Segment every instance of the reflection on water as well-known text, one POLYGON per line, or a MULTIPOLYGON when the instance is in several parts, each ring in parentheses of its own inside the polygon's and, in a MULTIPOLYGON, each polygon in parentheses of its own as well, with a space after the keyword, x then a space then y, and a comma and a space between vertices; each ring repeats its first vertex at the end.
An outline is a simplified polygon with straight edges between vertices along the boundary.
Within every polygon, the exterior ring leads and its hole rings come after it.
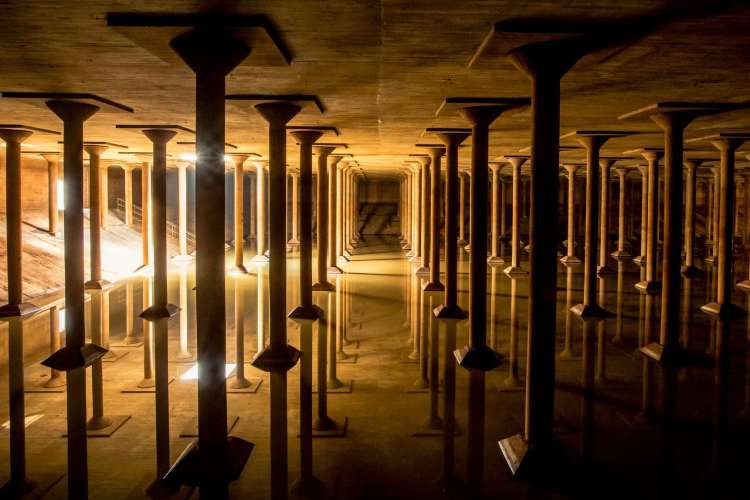
MULTIPOLYGON (((643 269, 628 261, 617 262, 617 273, 598 280, 598 303, 613 314, 603 320, 583 321, 568 310, 582 299, 582 266, 558 266, 556 434, 573 456, 573 474, 552 493, 513 479, 497 450, 497 439, 521 430, 524 417, 528 276, 507 275, 492 267, 488 273, 488 340, 504 356, 505 364, 485 374, 457 368, 451 352, 468 341, 468 321, 437 322, 431 312, 443 295, 422 292, 423 282, 392 239, 380 238, 364 242, 341 276, 332 277, 336 292, 315 292, 314 301, 324 312, 324 319, 311 323, 288 322, 289 342, 303 351, 303 361, 288 374, 288 448, 271 451, 269 436, 269 376, 249 364, 267 342, 269 291, 266 265, 248 266, 249 273, 227 279, 227 359, 237 367, 228 375, 229 433, 257 444, 242 477, 229 487, 233 498, 268 498, 271 490, 270 459, 288 461, 289 484, 320 484, 306 491, 324 491, 325 498, 428 498, 477 496, 515 498, 748 498, 743 474, 747 467, 750 403, 750 320, 714 321, 698 309, 713 298, 716 280, 710 267, 698 278, 683 280, 680 341, 685 348, 706 354, 705 362, 685 368, 662 368, 640 357, 637 349, 659 338, 659 295, 641 294, 633 285, 644 278, 643 269), (307 418, 313 434, 309 437, 299 419, 307 418)), ((91 498, 142 498, 156 477, 164 474, 197 431, 197 381, 180 378, 196 363, 194 263, 173 263, 169 283, 170 302, 179 305, 180 312, 163 325, 144 322, 137 316, 150 301, 150 277, 134 277, 90 299, 88 326, 92 341, 110 345, 113 353, 89 371, 88 414, 91 432, 108 421, 120 423, 107 437, 88 438, 91 498)), ((0 399, 0 418, 30 425, 0 430, 0 472, 7 476, 19 467, 18 446, 25 446, 27 476, 42 481, 60 477, 66 468, 65 411, 65 375, 41 367, 37 362, 60 345, 59 312, 63 303, 51 303, 34 317, 3 326, 4 349, 12 359, 0 376, 3 393, 12 397, 0 399)), ((298 261, 290 256, 287 299, 290 310, 298 303, 298 261)), ((468 299, 468 259, 459 263, 459 303, 466 310, 468 299)), ((65 497, 65 480, 56 482, 45 498, 65 497)), ((735 293, 734 303, 750 305, 744 294, 735 293)), ((747 273, 738 260, 737 275, 747 273)), ((175 498, 187 496, 185 488, 175 498)))

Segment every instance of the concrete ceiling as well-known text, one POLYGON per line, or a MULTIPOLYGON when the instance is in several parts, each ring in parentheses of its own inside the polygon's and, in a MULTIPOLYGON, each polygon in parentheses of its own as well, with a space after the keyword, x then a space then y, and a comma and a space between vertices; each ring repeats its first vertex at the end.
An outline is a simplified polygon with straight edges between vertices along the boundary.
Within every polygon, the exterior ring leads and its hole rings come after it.
MULTIPOLYGON (((113 127, 117 123, 178 123, 194 129, 194 79, 187 67, 167 64, 106 25, 106 12, 194 12, 219 5, 229 11, 266 14, 276 24, 295 59, 289 67, 238 67, 227 79, 227 93, 302 93, 318 95, 328 111, 322 116, 303 111, 291 125, 331 125, 340 128, 342 135, 325 141, 346 142, 364 170, 396 172, 414 149, 425 127, 467 127, 458 115, 435 118, 435 112, 445 96, 528 96, 530 81, 502 58, 490 67, 468 69, 470 59, 496 20, 537 16, 569 20, 607 20, 646 15, 673 5, 696 8, 697 15, 681 16, 606 61, 582 61, 562 80, 561 133, 582 129, 628 129, 651 133, 610 141, 605 151, 611 154, 643 146, 660 146, 662 136, 650 121, 619 122, 616 117, 659 100, 739 101, 750 100, 750 8, 740 2, 640 0, 559 0, 530 2, 481 0, 456 1, 412 0, 355 1, 347 0, 298 0, 214 2, 163 1, 159 2, 78 0, 74 2, 6 0, 0 3, 0 90, 92 92, 136 108, 133 116, 99 113, 86 124, 86 140, 111 141, 142 151, 150 147, 145 138, 113 127)), ((240 150, 267 153, 265 123, 247 104, 227 102, 227 141, 238 145, 240 150)), ((490 137, 491 158, 516 151, 529 144, 528 112, 497 120, 490 137)), ((0 98, 0 121, 61 129, 60 122, 46 109, 0 98)), ((695 121, 687 136, 706 135, 706 129, 750 129, 750 110, 695 121)), ((30 150, 57 149, 54 138, 36 135, 28 140, 30 150)), ((289 163, 296 165, 298 150, 290 138, 288 150, 289 163)), ((461 163, 468 163, 470 148, 461 150, 461 163)), ((575 151, 565 157, 582 157, 575 151)))

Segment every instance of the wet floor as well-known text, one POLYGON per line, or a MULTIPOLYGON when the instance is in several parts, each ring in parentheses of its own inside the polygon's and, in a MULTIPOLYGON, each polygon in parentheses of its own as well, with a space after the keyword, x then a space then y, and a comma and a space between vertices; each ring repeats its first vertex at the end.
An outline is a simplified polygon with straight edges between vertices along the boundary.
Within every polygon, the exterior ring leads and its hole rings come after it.
MULTIPOLYGON (((614 273, 600 280, 600 303, 613 315, 587 327, 567 310, 582 300, 582 267, 558 267, 556 431, 569 459, 548 473, 546 484, 532 485, 511 477, 496 442, 521 430, 523 421, 528 282, 526 277, 508 278, 500 265, 489 271, 487 341, 506 357, 504 365, 486 375, 484 407, 468 405, 468 372, 457 367, 455 396, 445 378, 446 342, 452 341, 445 325, 431 325, 426 310, 443 299, 421 294, 422 281, 393 240, 370 237, 344 269, 346 274, 332 278, 337 292, 314 294, 327 315, 328 351, 337 352, 337 362, 328 366, 328 387, 342 384, 327 396, 328 415, 347 430, 343 436, 314 438, 314 472, 325 485, 327 498, 441 498, 444 472, 453 470, 457 479, 447 496, 460 497, 474 489, 467 483, 467 463, 480 465, 483 496, 493 498, 749 498, 746 476, 750 406, 750 323, 746 317, 732 322, 726 335, 698 308, 711 300, 712 272, 683 282, 681 339, 684 345, 704 359, 687 369, 661 371, 638 354, 638 346, 658 338, 659 299, 643 296, 632 286, 640 280, 640 268, 630 262, 609 261, 614 273), (454 453, 447 449, 439 425, 445 415, 445 398, 455 397, 457 428, 454 453), (468 442, 480 415, 485 415, 484 435, 480 442, 468 442), (431 394, 429 379, 438 380, 431 394)), ((103 364, 104 414, 123 424, 111 436, 88 439, 90 498, 141 498, 156 473, 155 395, 153 391, 153 351, 141 320, 143 277, 135 277, 109 291, 111 350, 119 356, 103 364)), ((268 269, 248 264, 249 274, 227 278, 227 316, 228 410, 232 434, 256 444, 242 477, 230 487, 232 498, 270 498, 269 377, 248 363, 268 338, 268 269), (231 389, 238 384, 238 348, 249 388, 231 389), (235 317, 242 317, 244 334, 237 342, 235 317)), ((169 436, 171 460, 176 459, 196 432, 197 382, 189 377, 195 363, 195 303, 193 264, 189 263, 170 269, 170 301, 183 309, 169 323, 169 436)), ((50 482, 66 471, 65 388, 51 392, 26 392, 28 476, 50 482)), ((299 477, 299 370, 298 366, 289 373, 289 484, 299 477)), ((37 362, 26 363, 26 391, 42 391, 50 373, 37 362)), ((289 310, 298 303, 298 260, 289 259, 287 301, 289 310)), ((458 301, 466 310, 468 301, 468 255, 461 252, 458 301)), ((9 474, 8 430, 0 429, 0 474, 9 474)), ((65 498, 65 479, 55 483, 43 498, 65 498)), ((468 324, 457 325, 456 345, 466 345, 468 324)), ((290 343, 299 347, 299 326, 289 321, 290 343)), ((0 398, 0 416, 7 421, 9 411, 7 398, 0 398)), ((735 293, 734 304, 750 307, 745 294, 735 293)), ((197 497, 197 493, 184 489, 174 498, 197 497)), ((7 394, 7 373, 0 377, 3 394, 7 394)), ((318 360, 317 332, 313 342, 313 358, 318 360)), ((314 395, 314 415, 319 416, 318 394, 314 395)), ((745 266, 738 258, 737 273, 744 276, 745 266)), ((91 409, 91 380, 89 374, 89 413, 91 409)))

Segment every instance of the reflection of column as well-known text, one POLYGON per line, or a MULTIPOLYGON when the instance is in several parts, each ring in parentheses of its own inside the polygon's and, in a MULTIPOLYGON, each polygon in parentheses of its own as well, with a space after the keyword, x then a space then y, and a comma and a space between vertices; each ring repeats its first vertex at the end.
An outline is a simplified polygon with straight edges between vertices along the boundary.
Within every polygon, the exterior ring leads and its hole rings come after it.
POLYGON ((420 302, 421 291, 419 289, 419 278, 412 274, 410 281, 410 301, 412 314, 410 323, 411 329, 411 336, 413 343, 413 347, 412 352, 408 355, 408 359, 412 361, 416 361, 420 359, 420 327, 422 319, 422 312, 419 306, 420 302))
MULTIPOLYGON (((59 310, 57 306, 52 306, 49 310, 50 345, 50 355, 60 349, 60 345, 59 310)), ((50 378, 42 386, 46 388, 53 388, 65 386, 65 379, 61 376, 61 372, 51 367, 50 372, 50 378)))
POLYGON ((263 267, 257 267, 256 285, 257 299, 256 313, 257 325, 256 331, 257 337, 257 354, 263 351, 265 347, 265 298, 263 267))
POLYGON ((336 355, 337 347, 337 341, 340 336, 341 328, 343 323, 342 318, 341 296, 342 292, 341 287, 341 277, 336 276, 335 281, 335 292, 330 295, 328 315, 329 321, 329 332, 328 353, 327 357, 328 361, 328 375, 327 386, 333 389, 338 389, 344 385, 337 377, 336 355))
POLYGON ((318 408, 318 415, 313 424, 313 429, 320 431, 330 431, 335 429, 339 426, 335 421, 328 416, 327 403, 327 383, 328 347, 329 319, 333 317, 334 312, 333 307, 335 299, 333 293, 318 294, 319 303, 325 306, 323 311, 317 324, 318 335, 317 356, 318 408))
POLYGON ((236 366, 235 373, 235 377, 228 386, 233 389, 240 389, 249 387, 251 383, 245 376, 244 323, 244 291, 240 277, 236 277, 234 281, 234 314, 235 336, 235 362, 236 366))
POLYGON ((189 350, 188 337, 188 270, 186 266, 182 265, 179 269, 179 350, 175 359, 183 361, 192 359, 192 354, 189 350))
MULTIPOLYGON (((136 386, 142 389, 153 388, 155 384, 153 377, 153 356, 152 352, 153 346, 153 324, 144 318, 142 322, 144 367, 143 368, 143 378, 136 386)), ((142 285, 142 307, 144 311, 152 305, 152 294, 151 277, 145 276, 141 279, 142 285)))
POLYGON ((559 355, 559 360, 570 360, 574 358, 572 347, 573 313, 571 309, 573 306, 573 267, 566 265, 566 285, 565 328, 565 333, 563 347, 559 355))
POLYGON ((47 161, 48 171, 48 231, 52 236, 56 235, 59 220, 57 183, 59 175, 59 153, 48 153, 41 156, 47 161))
POLYGON ((518 293, 517 288, 518 283, 516 279, 511 279, 510 304, 510 329, 509 355, 508 359, 509 363, 509 372, 507 378, 504 379, 503 384, 504 388, 519 388, 524 386, 518 375, 519 374, 518 351, 518 342, 519 324, 517 306, 518 293))
POLYGON ((268 262, 268 257, 265 255, 266 251, 266 229, 267 225, 266 214, 265 188, 266 184, 264 172, 264 166, 262 162, 256 162, 256 254, 252 259, 253 262, 268 262))
POLYGON ((425 423, 425 427, 430 430, 440 430, 443 426, 443 421, 439 416, 439 387, 440 383, 439 378, 439 351, 438 336, 439 326, 437 320, 432 313, 433 309, 437 307, 439 302, 438 296, 434 293, 428 293, 427 320, 429 324, 429 361, 428 365, 429 371, 429 415, 425 423))

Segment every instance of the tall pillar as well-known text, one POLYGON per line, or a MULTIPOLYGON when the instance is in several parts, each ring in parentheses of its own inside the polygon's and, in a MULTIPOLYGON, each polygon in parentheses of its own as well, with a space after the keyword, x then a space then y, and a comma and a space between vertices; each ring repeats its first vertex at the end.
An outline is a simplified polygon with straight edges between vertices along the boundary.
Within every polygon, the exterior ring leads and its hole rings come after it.
POLYGON ((521 220, 520 191, 521 169, 524 163, 528 160, 528 156, 524 155, 506 155, 505 157, 511 165, 512 169, 512 198, 511 247, 511 265, 505 268, 504 273, 510 276, 516 275, 527 274, 525 270, 521 268, 520 261, 520 230, 521 220))
POLYGON ((407 252, 407 257, 411 253, 410 262, 418 262, 421 258, 421 228, 423 221, 421 210, 421 191, 422 187, 421 183, 422 177, 419 163, 415 162, 412 169, 413 179, 413 187, 411 199, 412 201, 412 239, 411 252, 407 252))
POLYGON ((58 230, 59 215, 58 204, 58 192, 57 183, 59 176, 59 153, 46 153, 41 155, 47 162, 48 172, 48 230, 49 234, 55 236, 58 230))
POLYGON ((431 147, 427 148, 429 152, 431 166, 430 171, 431 175, 430 186, 430 218, 429 223, 430 243, 429 282, 424 285, 423 290, 427 292, 440 291, 444 291, 445 287, 440 281, 440 196, 441 174, 441 159, 446 149, 442 145, 438 147, 431 147))
POLYGON ((328 180, 329 184, 328 195, 328 218, 327 222, 328 232, 328 261, 327 274, 341 274, 344 272, 338 267, 336 254, 337 248, 338 220, 340 209, 338 194, 339 183, 337 183, 338 177, 337 172, 339 171, 337 166, 343 157, 339 155, 329 155, 328 172, 328 180))
POLYGON ((130 228, 133 224, 133 173, 134 167, 130 165, 123 165, 124 176, 125 218, 125 225, 130 228))
POLYGON ((579 165, 567 163, 563 165, 567 173, 568 181, 567 198, 568 196, 567 219, 567 250, 566 255, 559 260, 563 263, 569 265, 579 264, 582 261, 575 255, 576 237, 575 203, 576 195, 575 191, 576 175, 579 165))
POLYGON ((322 311, 313 304, 312 287, 312 207, 313 203, 312 150, 313 145, 321 136, 323 132, 319 130, 295 130, 292 135, 300 144, 299 171, 300 192, 299 197, 299 238, 300 272, 299 288, 300 304, 288 316, 300 323, 300 425, 300 476, 291 490, 298 495, 310 495, 322 491, 322 484, 313 472, 313 456, 312 437, 313 415, 312 376, 313 361, 312 350, 313 338, 312 323, 321 316, 322 311))
POLYGON ((601 168, 600 189, 600 216, 599 249, 599 260, 597 270, 597 275, 611 275, 615 273, 613 269, 607 265, 609 241, 609 212, 610 171, 612 166, 616 160, 609 158, 600 158, 599 164, 601 168))
POLYGON ((502 186, 500 180, 500 171, 502 167, 502 163, 493 162, 489 164, 492 172, 491 207, 491 224, 490 239, 491 243, 490 250, 490 254, 487 260, 488 264, 493 266, 504 262, 504 259, 499 255, 500 229, 499 211, 504 211, 504 200, 501 192, 502 186))
POLYGON ((151 166, 148 161, 141 162, 141 227, 142 249, 142 267, 145 268, 151 266, 151 233, 150 229, 151 225, 151 166))
POLYGON ((175 256, 175 260, 182 261, 192 260, 192 256, 188 253, 187 240, 187 175, 188 163, 180 163, 178 166, 178 248, 179 254, 175 256))
POLYGON ((335 290, 334 285, 329 282, 327 278, 328 230, 328 157, 336 148, 332 146, 313 146, 313 151, 318 155, 317 184, 316 211, 317 227, 317 280, 312 287, 313 291, 330 291, 335 290))
POLYGON ((659 198, 658 194, 659 178, 659 161, 663 155, 663 150, 659 149, 645 149, 640 152, 648 163, 648 193, 646 230, 645 279, 634 286, 644 293, 657 293, 661 285, 657 280, 657 260, 659 229, 659 198))
POLYGON ((234 163, 234 231, 234 266, 229 273, 238 274, 247 274, 247 270, 244 265, 244 170, 243 166, 249 155, 237 154, 232 156, 234 163))
POLYGON ((342 264, 349 261, 344 255, 345 222, 347 218, 346 216, 349 205, 346 195, 346 188, 345 177, 348 166, 340 162, 336 169, 336 201, 337 205, 336 220, 336 232, 334 257, 336 258, 336 262, 342 264))
POLYGON ((466 189, 465 182, 467 174, 463 172, 459 172, 459 202, 458 206, 459 214, 458 225, 459 223, 458 236, 458 246, 462 247, 469 243, 465 238, 466 233, 465 230, 465 207, 466 203, 465 199, 466 193, 466 189))
POLYGON ((618 212, 618 243, 617 250, 610 255, 618 260, 630 258, 630 253, 625 249, 626 229, 626 198, 627 178, 628 170, 624 168, 617 168, 616 171, 619 178, 619 189, 618 212))
POLYGON ((709 140, 720 152, 719 182, 722 195, 719 200, 718 251, 716 301, 702 306, 700 310, 717 317, 722 322, 747 314, 743 309, 732 303, 731 296, 734 286, 734 280, 732 275, 733 265, 733 243, 735 223, 735 155, 738 149, 750 138, 750 134, 742 133, 721 133, 697 139, 692 139, 688 142, 704 141, 709 140))
POLYGON ((430 196, 430 186, 431 182, 430 173, 431 158, 426 155, 417 155, 420 163, 421 181, 420 198, 421 208, 420 237, 420 250, 421 262, 420 266, 415 270, 415 274, 422 276, 429 275, 431 244, 431 236, 430 217, 431 213, 430 196))
POLYGON ((90 246, 90 278, 86 285, 86 289, 97 290, 101 290, 109 284, 103 280, 101 274, 101 203, 100 182, 102 177, 100 171, 100 160, 101 154, 109 147, 101 145, 96 145, 84 144, 84 148, 89 156, 89 197, 90 201, 89 224, 90 246))
MULTIPOLYGON (((288 446, 287 423, 287 371, 296 365, 301 352, 289 345, 287 339, 286 282, 287 278, 286 261, 286 223, 270 224, 269 239, 269 289, 274 291, 269 296, 269 345, 253 359, 253 366, 259 369, 270 373, 271 397, 270 418, 271 424, 270 447, 273 451, 271 455, 271 499, 287 498, 288 482, 288 464, 287 460, 288 446)), ((255 105, 255 109, 269 124, 269 211, 280 221, 286 221, 287 202, 286 191, 287 174, 286 169, 286 123, 300 112, 301 108, 292 102, 275 101, 255 105)))
POLYGON ((153 264, 154 270, 153 283, 152 304, 139 315, 151 324, 154 334, 155 412, 156 434, 156 478, 148 488, 153 491, 158 491, 164 488, 174 492, 179 488, 162 479, 170 469, 171 463, 169 431, 169 402, 168 335, 168 320, 177 313, 178 307, 168 302, 167 267, 167 144, 178 132, 167 127, 159 128, 155 127, 141 130, 153 145, 153 170, 151 191, 153 208, 152 217, 153 264))
POLYGON ((292 210, 291 219, 291 237, 287 243, 292 247, 297 247, 299 243, 299 173, 295 171, 290 172, 291 181, 291 206, 292 210))
POLYGON ((100 221, 101 229, 106 231, 108 228, 109 196, 108 191, 108 167, 105 163, 100 170, 100 221))
POLYGON ((266 189, 265 170, 264 162, 258 161, 255 163, 256 169, 256 254, 252 259, 253 262, 260 263, 268 262, 268 258, 266 255, 266 239, 267 215, 265 193, 266 189))
POLYGON ((732 107, 711 103, 702 103, 686 106, 674 106, 669 103, 659 103, 619 117, 624 118, 647 116, 664 131, 664 220, 662 268, 661 310, 660 317, 660 342, 647 345, 640 349, 644 355, 662 364, 683 364, 686 360, 686 351, 680 344, 680 293, 681 279, 680 268, 683 216, 682 196, 683 186, 683 133, 688 124, 699 115, 716 113, 732 107))
POLYGON ((697 168, 702 164, 702 160, 685 159, 684 164, 686 172, 685 215, 685 236, 684 240, 685 256, 685 260, 681 269, 684 276, 689 278, 698 276, 701 272, 695 265, 695 258, 694 254, 695 246, 695 219, 697 168))
POLYGON ((83 102, 63 100, 51 100, 46 102, 48 108, 62 120, 64 125, 64 188, 65 212, 64 223, 65 245, 65 346, 41 363, 46 366, 66 372, 67 388, 66 395, 68 479, 68 497, 73 498, 86 498, 88 494, 88 470, 86 432, 86 377, 85 368, 103 356, 108 351, 98 346, 85 343, 84 271, 83 170, 83 123, 99 110, 98 106, 83 102))
POLYGON ((649 199, 648 194, 648 167, 642 166, 637 166, 638 170, 641 175, 641 212, 640 217, 641 221, 640 240, 640 251, 639 255, 633 258, 633 262, 641 266, 645 265, 645 261, 647 252, 647 235, 648 227, 647 223, 648 215, 648 203, 649 199))

